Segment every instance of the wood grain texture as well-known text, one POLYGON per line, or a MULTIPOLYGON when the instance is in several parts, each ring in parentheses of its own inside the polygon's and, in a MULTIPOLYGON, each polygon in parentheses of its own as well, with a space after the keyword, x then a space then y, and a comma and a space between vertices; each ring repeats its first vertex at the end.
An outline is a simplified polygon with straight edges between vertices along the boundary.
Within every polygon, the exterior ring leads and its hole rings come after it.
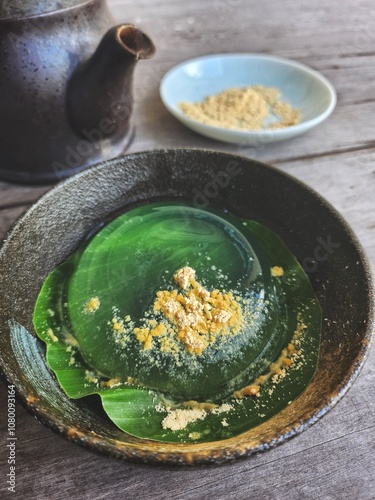
MULTIPOLYGON (((135 80, 136 107, 134 118, 138 133, 129 151, 166 147, 201 147, 229 151, 271 163, 317 190, 343 214, 361 241, 373 266, 375 266, 375 138, 374 129, 375 97, 373 81, 375 66, 375 7, 370 0, 363 0, 353 3, 334 0, 327 2, 265 0, 261 2, 241 0, 210 0, 206 2, 174 0, 150 1, 108 0, 117 20, 137 23, 154 39, 158 50, 154 60, 139 62, 135 80), (338 105, 332 116, 320 126, 295 140, 267 147, 229 146, 201 137, 179 124, 164 108, 158 95, 158 85, 164 72, 182 60, 204 54, 236 51, 269 53, 295 59, 319 70, 331 80, 338 92, 338 105)), ((18 404, 17 411, 17 494, 6 493, 6 474, 8 470, 6 447, 6 385, 0 382, 0 489, 2 498, 64 499, 71 497, 82 499, 250 499, 275 500, 281 499, 368 500, 375 498, 375 401, 372 394, 375 381, 375 350, 372 349, 363 370, 352 388, 339 404, 320 421, 296 438, 280 447, 246 461, 215 469, 172 471, 136 468, 92 453, 66 441, 41 424, 18 404)), ((0 182, 0 240, 16 218, 48 188, 44 187, 26 187, 0 182)))

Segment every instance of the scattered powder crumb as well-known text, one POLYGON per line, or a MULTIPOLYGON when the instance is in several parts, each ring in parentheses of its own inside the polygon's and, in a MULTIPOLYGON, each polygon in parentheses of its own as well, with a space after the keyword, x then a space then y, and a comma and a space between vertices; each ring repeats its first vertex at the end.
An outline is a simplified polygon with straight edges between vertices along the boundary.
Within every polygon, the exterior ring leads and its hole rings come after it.
POLYGON ((170 407, 166 407, 161 403, 160 402, 155 405, 155 411, 159 413, 166 412, 164 411, 169 411, 170 407))
POLYGON ((225 417, 221 422, 222 426, 224 427, 228 427, 229 425, 229 424, 226 419, 225 417))
POLYGON ((85 305, 84 307, 84 311, 87 313, 93 313, 97 311, 99 309, 100 305, 100 301, 98 297, 94 297, 90 299, 89 299, 85 305))
POLYGON ((52 309, 48 309, 47 311, 50 316, 52 317, 56 314, 55 313, 52 309))
POLYGON ((106 381, 102 381, 100 382, 100 386, 103 387, 111 388, 119 386, 123 384, 120 378, 112 378, 106 381))
POLYGON ((133 334, 142 345, 144 350, 151 350, 156 345, 160 352, 177 353, 182 349, 192 355, 201 355, 206 348, 224 336, 239 334, 244 324, 244 319, 240 302, 241 298, 234 297, 232 292, 216 290, 209 291, 196 280, 196 271, 188 265, 176 271, 174 275, 174 280, 179 289, 157 291, 155 299, 149 311, 145 311, 141 326, 136 328, 128 315, 123 322, 116 313, 110 323, 114 331, 116 342, 122 344, 127 334, 133 334), (158 338, 156 343, 153 341, 158 338))
POLYGON ((185 266, 177 271, 174 276, 175 281, 178 286, 184 290, 186 290, 189 286, 189 285, 193 283, 195 279, 195 271, 191 267, 185 266))
POLYGON ((88 370, 85 370, 85 379, 87 382, 97 384, 99 381, 99 379, 96 373, 92 371, 88 370))
POLYGON ((113 316, 112 320, 108 323, 111 327, 114 335, 115 341, 118 345, 119 343, 121 347, 125 347, 129 339, 127 333, 127 327, 135 325, 131 322, 131 318, 128 314, 123 320, 119 315, 119 311, 115 308, 113 308, 113 316))
POLYGON ((167 415, 162 422, 162 429, 169 429, 173 431, 176 431, 185 429, 187 425, 194 422, 198 420, 203 420, 207 416, 207 412, 204 410, 192 408, 193 409, 182 409, 170 410, 167 415))
POLYGON ((114 330, 119 333, 124 333, 125 331, 124 325, 124 321, 116 317, 115 316, 112 320, 112 324, 113 330, 114 330))
MULTIPOLYGON (((216 404, 207 402, 187 401, 181 404, 182 408, 161 407, 160 403, 157 407, 157 411, 167 411, 167 416, 163 419, 162 424, 163 429, 169 429, 173 431, 181 430, 185 429, 187 425, 198 420, 203 420, 208 414, 219 414, 228 412, 234 408, 233 404, 224 403, 220 406, 216 404)), ((226 419, 224 419, 225 423, 226 419)))
POLYGON ((47 331, 47 334, 52 341, 52 342, 56 342, 58 341, 58 337, 56 337, 56 336, 51 328, 50 327, 47 331))
POLYGON ((276 88, 267 87, 260 85, 237 88, 231 88, 217 94, 208 96, 200 102, 193 103, 183 102, 179 103, 180 109, 189 117, 204 124, 232 129, 257 130, 267 128, 283 128, 299 123, 301 118, 299 110, 294 108, 287 103, 280 100, 280 91, 276 88), (275 120, 266 126, 266 121, 271 117, 275 120))
MULTIPOLYGON (((272 383, 276 384, 286 376, 288 368, 293 365, 297 370, 300 367, 304 360, 302 349, 300 348, 301 336, 307 327, 301 320, 298 314, 297 321, 297 326, 291 341, 281 352, 280 356, 275 362, 270 364, 268 372, 260 376, 254 380, 253 384, 246 387, 233 393, 232 396, 237 399, 241 399, 250 396, 260 397, 260 387, 271 379, 272 383)), ((271 387, 268 391, 268 395, 272 395, 275 387, 271 387)))
POLYGON ((260 386, 258 385, 254 385, 254 384, 245 387, 233 393, 233 397, 237 399, 243 398, 249 396, 253 396, 258 397, 260 394, 260 386))
POLYGON ((182 407, 186 408, 204 410, 208 412, 215 410, 218 406, 217 404, 208 402, 199 402, 194 400, 190 400, 182 403, 181 404, 182 407))
POLYGON ((271 268, 271 273, 273 277, 282 277, 284 274, 284 269, 282 267, 278 266, 275 266, 271 268))
POLYGON ((193 432, 189 433, 188 437, 193 440, 197 440, 201 438, 201 433, 197 432, 193 432))
POLYGON ((223 404, 219 406, 212 410, 212 413, 215 414, 219 414, 223 413, 228 412, 234 408, 232 404, 227 403, 223 403, 223 404))
POLYGON ((64 336, 64 340, 67 345, 70 346, 78 348, 79 346, 78 342, 73 336, 68 333, 65 333, 64 336))

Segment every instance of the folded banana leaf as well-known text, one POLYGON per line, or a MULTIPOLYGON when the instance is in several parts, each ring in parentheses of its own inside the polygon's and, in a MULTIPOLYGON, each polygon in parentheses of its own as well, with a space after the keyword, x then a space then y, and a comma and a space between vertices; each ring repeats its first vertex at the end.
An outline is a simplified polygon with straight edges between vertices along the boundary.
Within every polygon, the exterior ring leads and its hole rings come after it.
MULTIPOLYGON (((202 210, 187 204, 171 202, 145 205, 127 212, 110 222, 48 276, 39 295, 34 312, 34 326, 37 334, 47 345, 47 362, 67 395, 74 399, 98 393, 109 418, 122 430, 137 437, 171 442, 208 441, 227 438, 249 429, 274 415, 296 398, 308 385, 317 367, 321 327, 321 311, 308 278, 299 264, 279 238, 270 230, 254 221, 238 219, 226 213, 208 209, 202 210), (145 329, 152 322, 159 324, 165 320, 160 312, 155 310, 155 298, 161 290, 171 293, 177 288, 173 275, 184 266, 194 269, 199 286, 209 292, 230 293, 239 300, 243 313, 241 328, 234 334, 210 336, 211 340, 201 354, 189 352, 184 344, 176 341, 172 350, 164 349, 166 338, 165 334, 152 337, 147 349, 134 332, 145 329), (269 375, 270 367, 293 341, 299 329, 294 361, 277 376, 266 376, 257 396, 241 399, 233 398, 233 392, 251 384, 262 374, 269 375), (169 416, 185 418, 185 400, 200 401, 193 414, 198 418, 190 418, 187 410, 187 426, 165 426, 169 416), (283 271, 274 277, 271 271, 275 266, 283 271)), ((187 290, 177 290, 182 296, 187 290)))

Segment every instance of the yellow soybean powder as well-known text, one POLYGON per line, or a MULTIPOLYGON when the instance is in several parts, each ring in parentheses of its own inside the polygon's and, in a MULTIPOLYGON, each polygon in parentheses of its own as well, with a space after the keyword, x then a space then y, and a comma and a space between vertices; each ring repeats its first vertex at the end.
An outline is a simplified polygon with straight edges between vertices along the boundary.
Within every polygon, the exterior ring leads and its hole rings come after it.
POLYGON ((188 117, 205 124, 223 128, 246 130, 272 129, 283 128, 299 123, 301 118, 300 111, 280 99, 281 92, 276 88, 255 85, 251 86, 238 88, 231 88, 217 94, 208 96, 200 102, 193 103, 183 102, 179 103, 179 107, 188 117))

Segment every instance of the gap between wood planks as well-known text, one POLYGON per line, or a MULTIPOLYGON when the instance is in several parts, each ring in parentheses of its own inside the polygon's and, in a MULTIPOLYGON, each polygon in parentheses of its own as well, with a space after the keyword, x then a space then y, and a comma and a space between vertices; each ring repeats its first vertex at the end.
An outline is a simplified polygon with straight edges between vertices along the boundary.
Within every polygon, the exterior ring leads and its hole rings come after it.
MULTIPOLYGON (((283 460, 289 457, 295 457, 302 453, 304 453, 309 450, 343 439, 353 434, 357 434, 373 429, 375 426, 373 425, 362 429, 353 431, 331 439, 326 440, 310 446, 304 448, 294 453, 291 453, 287 455, 283 455, 283 460)), ((241 463, 246 466, 241 470, 233 470, 233 473, 225 474, 226 475, 220 479, 222 480, 226 480, 229 478, 238 477, 239 475, 248 473, 249 470, 253 470, 266 467, 267 466, 280 461, 280 457, 279 456, 271 460, 255 464, 256 465, 251 466, 251 457, 250 457, 246 464, 246 460, 241 463), (247 463, 250 465, 250 467, 246 467, 247 463)), ((187 492, 190 493, 203 487, 204 488, 213 484, 216 484, 217 480, 215 477, 213 480, 189 489, 187 492)), ((240 461, 226 464, 227 469, 228 473, 231 469, 230 468, 231 465, 240 465, 240 461)), ((259 457, 263 454, 259 454, 258 457, 259 457)))
POLYGON ((370 152, 375 151, 375 141, 373 142, 367 143, 360 146, 355 146, 347 148, 343 148, 338 150, 327 151, 319 153, 304 156, 285 158, 279 160, 275 159, 270 161, 280 164, 286 163, 297 162, 303 160, 307 160, 326 157, 333 156, 338 156, 338 155, 361 151, 366 152, 370 152))
POLYGON ((25 207, 25 209, 31 206, 34 202, 34 200, 28 200, 26 201, 21 201, 16 203, 4 205, 2 207, 0 204, 0 211, 16 208, 25 207))

